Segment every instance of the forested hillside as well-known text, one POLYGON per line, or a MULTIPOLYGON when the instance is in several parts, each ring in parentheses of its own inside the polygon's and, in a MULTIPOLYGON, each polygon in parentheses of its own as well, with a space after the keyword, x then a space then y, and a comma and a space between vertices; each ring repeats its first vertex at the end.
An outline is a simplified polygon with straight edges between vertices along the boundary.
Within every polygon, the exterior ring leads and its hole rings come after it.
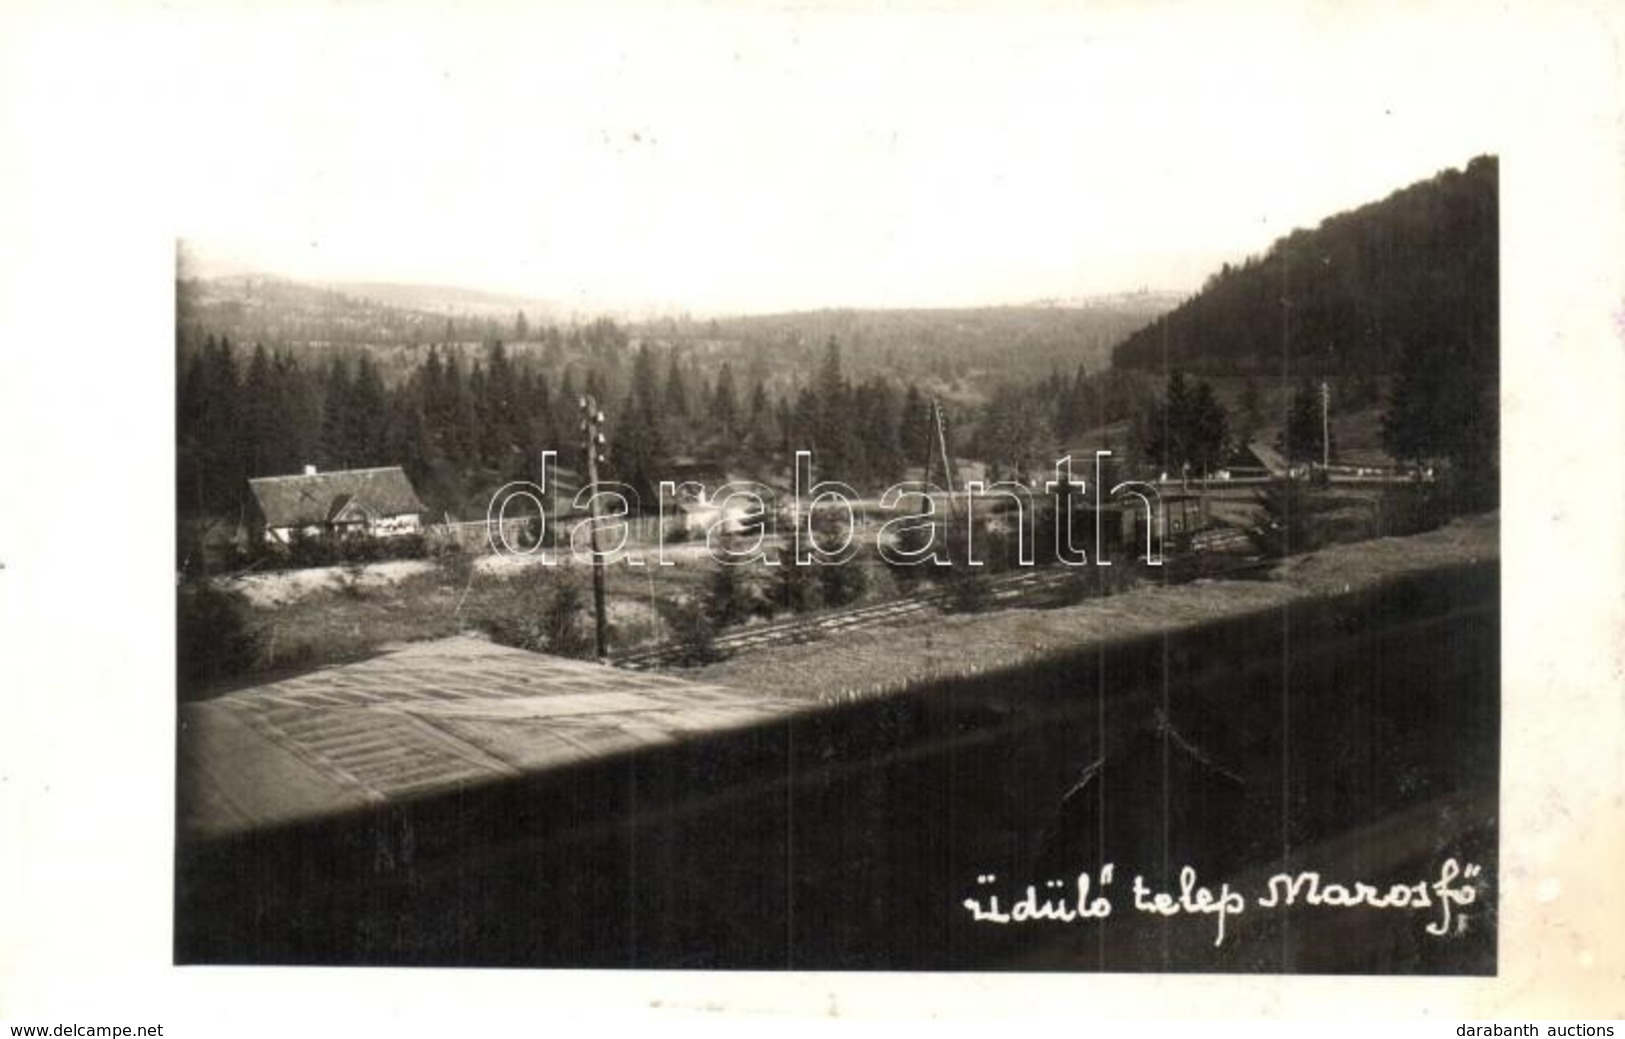
POLYGON ((1494 363, 1498 334, 1498 160, 1481 155, 1461 170, 1449 169, 1373 203, 1329 217, 1313 230, 1299 230, 1273 244, 1266 254, 1218 270, 1198 294, 1126 338, 1113 352, 1115 366, 1161 372, 1179 369, 1196 374, 1397 374, 1412 351, 1426 351, 1470 364, 1494 363))
POLYGON ((841 310, 704 320, 676 317, 626 325, 603 317, 589 323, 543 323, 520 308, 497 318, 491 309, 509 300, 462 298, 484 308, 447 317, 409 308, 428 289, 387 293, 376 286, 315 287, 280 279, 240 278, 177 282, 178 508, 183 516, 240 516, 250 477, 298 472, 305 464, 327 469, 402 464, 434 512, 468 516, 482 509, 490 490, 508 479, 535 478, 542 450, 557 450, 565 467, 575 464, 579 396, 591 393, 605 410, 610 441, 605 475, 646 490, 674 459, 690 457, 764 476, 785 471, 796 448, 816 451, 821 474, 869 487, 890 482, 924 458, 929 398, 938 397, 963 449, 986 450, 1012 466, 1048 449, 1041 430, 1075 431, 1095 422, 1120 420, 1135 399, 1104 366, 1113 343, 1170 305, 1165 294, 1139 292, 1063 305, 893 311, 841 310), (991 402, 1019 403, 1001 387, 1041 380, 1043 402, 1022 416, 991 402))
POLYGON ((680 342, 704 342, 721 355, 739 359, 761 356, 776 364, 813 370, 829 338, 840 341, 849 370, 859 376, 881 373, 943 385, 980 377, 983 383, 1048 377, 1053 371, 1071 372, 1080 365, 1092 370, 1107 366, 1114 345, 1174 304, 1180 297, 1165 292, 1139 292, 1091 298, 1059 305, 1036 304, 973 308, 869 310, 842 309, 724 318, 712 322, 650 327, 650 331, 680 342))
POLYGON ((536 479, 543 451, 556 450, 562 467, 576 469, 581 451, 579 399, 590 393, 606 416, 605 478, 627 482, 652 504, 655 483, 671 474, 666 467, 685 455, 763 475, 787 471, 795 449, 815 450, 821 477, 839 477, 861 485, 889 483, 924 456, 927 397, 917 386, 873 374, 860 380, 845 373, 840 344, 827 340, 812 371, 799 377, 794 392, 770 392, 766 383, 722 361, 714 368, 696 363, 683 348, 630 339, 622 327, 605 319, 563 335, 557 350, 512 351, 498 340, 476 350, 433 346, 388 354, 398 371, 386 380, 375 349, 302 350, 245 347, 208 334, 201 343, 181 343, 177 377, 177 506, 182 517, 240 517, 251 477, 296 473, 307 464, 326 470, 402 464, 434 513, 479 515, 493 489, 509 479, 536 479))

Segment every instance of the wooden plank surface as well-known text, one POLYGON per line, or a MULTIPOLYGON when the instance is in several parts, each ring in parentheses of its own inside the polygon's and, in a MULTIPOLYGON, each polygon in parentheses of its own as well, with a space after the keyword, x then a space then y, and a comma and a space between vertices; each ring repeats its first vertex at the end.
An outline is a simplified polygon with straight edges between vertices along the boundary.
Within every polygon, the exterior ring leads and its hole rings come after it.
POLYGON ((181 708, 182 830, 191 836, 214 836, 457 788, 768 720, 806 705, 776 697, 500 647, 477 638, 461 636, 410 646, 363 661, 239 691, 181 708))

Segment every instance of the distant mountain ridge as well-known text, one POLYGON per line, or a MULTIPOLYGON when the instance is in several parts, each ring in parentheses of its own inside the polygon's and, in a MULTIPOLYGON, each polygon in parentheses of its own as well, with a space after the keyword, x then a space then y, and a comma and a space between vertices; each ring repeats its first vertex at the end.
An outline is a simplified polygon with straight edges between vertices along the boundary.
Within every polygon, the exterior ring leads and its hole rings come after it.
POLYGON ((1169 309, 1190 297, 1191 293, 1187 291, 1141 288, 1143 289, 1103 293, 1073 297, 1048 297, 1029 301, 1018 306, 1046 308, 1083 309, 1107 306, 1127 306, 1146 305, 1169 309))
MULTIPOLYGON (((1073 299, 959 308, 841 308, 696 319, 687 316, 620 322, 633 339, 647 339, 704 359, 709 368, 730 361, 762 378, 770 371, 810 373, 830 338, 838 340, 852 375, 884 374, 949 382, 977 374, 999 380, 1020 380, 1106 365, 1113 345, 1184 297, 1170 292, 1140 290, 1073 299)), ((439 343, 532 342, 585 321, 574 313, 563 317, 547 301, 459 287, 379 282, 307 283, 271 275, 235 274, 206 278, 184 278, 177 283, 177 317, 183 339, 200 342, 210 334, 241 345, 395 347, 439 343)))
POLYGON ((204 278, 184 278, 178 283, 183 303, 189 307, 188 316, 200 319, 229 319, 234 313, 257 312, 272 318, 296 315, 309 319, 326 313, 336 317, 368 312, 399 312, 389 324, 411 326, 450 316, 501 317, 511 322, 521 310, 536 324, 558 320, 559 307, 555 303, 535 298, 452 286, 385 282, 308 282, 271 274, 240 273, 204 278))
POLYGON ((402 309, 436 312, 454 311, 495 316, 504 314, 510 318, 520 311, 524 311, 530 320, 544 322, 555 320, 566 310, 555 302, 532 297, 451 286, 424 284, 363 281, 325 283, 325 287, 349 296, 372 300, 381 304, 402 309))
POLYGON ((539 301, 444 287, 351 282, 326 284, 307 283, 272 275, 236 274, 210 278, 183 278, 177 282, 177 326, 183 340, 200 340, 205 335, 216 335, 241 344, 263 343, 268 346, 400 346, 445 341, 477 342, 510 336, 521 309, 538 325, 545 319, 539 301))

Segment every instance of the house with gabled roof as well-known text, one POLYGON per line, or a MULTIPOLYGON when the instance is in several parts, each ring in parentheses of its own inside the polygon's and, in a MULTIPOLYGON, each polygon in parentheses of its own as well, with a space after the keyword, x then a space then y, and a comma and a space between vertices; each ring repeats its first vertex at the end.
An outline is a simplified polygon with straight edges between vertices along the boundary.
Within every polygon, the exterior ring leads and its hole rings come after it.
POLYGON ((251 525, 267 541, 288 544, 297 533, 307 536, 346 535, 389 537, 419 532, 424 507, 408 477, 400 466, 320 472, 309 466, 303 474, 249 479, 253 505, 251 525))

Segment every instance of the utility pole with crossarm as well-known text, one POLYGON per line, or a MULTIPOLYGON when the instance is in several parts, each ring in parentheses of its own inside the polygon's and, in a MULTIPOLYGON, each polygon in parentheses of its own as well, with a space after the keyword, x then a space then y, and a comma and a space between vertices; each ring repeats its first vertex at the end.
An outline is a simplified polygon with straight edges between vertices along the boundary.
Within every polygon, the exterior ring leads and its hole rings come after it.
POLYGON ((579 405, 583 416, 580 426, 584 439, 589 515, 589 539, 591 558, 595 616, 596 653, 600 662, 606 661, 608 653, 607 621, 603 559, 599 549, 597 521, 599 517, 597 499, 598 463, 606 460, 600 452, 606 443, 601 428, 605 417, 593 395, 580 397, 579 405))

